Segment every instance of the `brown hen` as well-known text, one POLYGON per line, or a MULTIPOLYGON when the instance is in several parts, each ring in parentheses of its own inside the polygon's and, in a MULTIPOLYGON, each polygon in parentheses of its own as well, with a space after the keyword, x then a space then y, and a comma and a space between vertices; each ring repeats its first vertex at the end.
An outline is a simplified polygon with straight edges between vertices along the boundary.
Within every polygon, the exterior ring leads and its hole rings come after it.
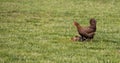
POLYGON ((83 27, 78 24, 80 23, 74 22, 74 24, 76 27, 78 32, 81 37, 82 41, 86 40, 87 39, 93 39, 96 31, 96 20, 92 18, 91 20, 90 18, 90 25, 87 27, 83 27))

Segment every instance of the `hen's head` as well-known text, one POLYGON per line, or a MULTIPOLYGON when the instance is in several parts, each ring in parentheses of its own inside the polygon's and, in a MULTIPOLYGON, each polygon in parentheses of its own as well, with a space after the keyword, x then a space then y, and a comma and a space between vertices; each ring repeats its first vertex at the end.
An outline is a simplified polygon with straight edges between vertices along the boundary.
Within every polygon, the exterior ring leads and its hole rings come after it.
POLYGON ((91 18, 90 21, 90 25, 96 25, 96 20, 93 18, 91 18))
POLYGON ((75 20, 74 23, 74 25, 77 26, 79 25, 79 22, 78 24, 75 20))

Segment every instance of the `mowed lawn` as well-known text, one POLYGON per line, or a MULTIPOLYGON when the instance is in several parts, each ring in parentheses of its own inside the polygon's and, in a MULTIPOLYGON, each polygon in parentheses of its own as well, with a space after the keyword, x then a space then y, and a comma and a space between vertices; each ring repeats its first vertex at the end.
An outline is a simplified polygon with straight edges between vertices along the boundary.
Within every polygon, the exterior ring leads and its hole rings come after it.
POLYGON ((0 63, 120 63, 120 0, 0 0, 0 63), (76 42, 71 41, 71 37, 78 35, 77 31, 73 23, 75 21, 79 22, 81 26, 88 26, 90 18, 95 18, 97 21, 97 31, 95 36, 93 40, 92 41, 76 42))

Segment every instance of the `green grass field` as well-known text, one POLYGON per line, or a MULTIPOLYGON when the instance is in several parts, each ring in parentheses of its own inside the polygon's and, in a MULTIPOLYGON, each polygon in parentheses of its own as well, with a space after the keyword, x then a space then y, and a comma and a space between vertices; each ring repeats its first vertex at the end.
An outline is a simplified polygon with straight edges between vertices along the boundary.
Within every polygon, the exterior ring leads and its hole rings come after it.
POLYGON ((120 63, 120 0, 0 0, 0 63, 120 63), (75 20, 81 24, 82 26, 86 26, 89 25, 89 19, 94 17, 97 21, 97 31, 95 36, 93 40, 89 42, 90 41, 80 42, 74 42, 70 40, 72 36, 78 35, 77 31, 74 25, 73 26, 73 21, 75 20))

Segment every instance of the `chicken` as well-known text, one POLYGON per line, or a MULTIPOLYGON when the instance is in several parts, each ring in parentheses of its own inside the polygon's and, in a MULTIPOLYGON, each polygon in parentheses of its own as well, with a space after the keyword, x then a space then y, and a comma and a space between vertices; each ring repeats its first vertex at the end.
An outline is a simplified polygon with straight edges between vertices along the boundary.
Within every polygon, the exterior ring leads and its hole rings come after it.
POLYGON ((81 41, 81 37, 76 35, 77 36, 72 37, 71 40, 74 41, 81 41))
POLYGON ((78 32, 81 37, 82 41, 86 40, 87 39, 93 39, 96 31, 96 20, 92 18, 91 20, 90 18, 90 25, 87 27, 83 27, 78 24, 80 23, 74 22, 74 24, 76 27, 78 32))

